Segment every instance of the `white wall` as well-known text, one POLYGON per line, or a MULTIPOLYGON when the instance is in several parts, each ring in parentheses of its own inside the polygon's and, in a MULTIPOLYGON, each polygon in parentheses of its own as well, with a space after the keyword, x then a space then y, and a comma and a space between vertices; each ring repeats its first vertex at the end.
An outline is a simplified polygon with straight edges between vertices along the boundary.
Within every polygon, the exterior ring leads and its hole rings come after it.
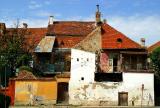
POLYGON ((118 93, 121 92, 128 92, 128 105, 131 106, 133 101, 135 106, 139 106, 141 105, 142 93, 142 84, 144 84, 143 98, 142 105, 145 106, 154 106, 154 74, 152 73, 123 73, 123 81, 121 82, 93 82, 89 83, 81 82, 74 82, 73 80, 69 82, 69 92, 70 94, 69 103, 75 105, 118 105, 118 93))
POLYGON ((95 54, 93 53, 88 52, 80 50, 74 49, 72 49, 71 52, 71 76, 70 81, 79 82, 85 82, 89 83, 90 82, 94 82, 94 78, 95 66, 95 54))
POLYGON ((154 74, 152 73, 130 73, 132 72, 124 73, 122 74, 123 80, 120 82, 111 82, 107 81, 103 82, 95 82, 94 79, 95 67, 96 69, 95 62, 95 54, 79 50, 73 49, 71 51, 71 77, 69 83, 69 104, 76 105, 118 105, 118 93, 121 92, 128 92, 128 105, 132 107, 133 100, 135 106, 140 106, 142 101, 143 106, 154 106, 154 74), (144 86, 143 97, 143 101, 142 98, 142 83, 144 86), (82 77, 84 78, 82 81, 82 77), (76 60, 79 59, 79 61, 76 60))

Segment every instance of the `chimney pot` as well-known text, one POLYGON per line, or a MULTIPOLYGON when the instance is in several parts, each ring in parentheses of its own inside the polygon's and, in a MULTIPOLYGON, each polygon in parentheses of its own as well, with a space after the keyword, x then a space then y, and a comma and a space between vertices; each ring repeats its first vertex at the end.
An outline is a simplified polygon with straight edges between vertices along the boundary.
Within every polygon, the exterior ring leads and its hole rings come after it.
POLYGON ((53 24, 53 16, 50 16, 49 19, 49 25, 53 24))
POLYGON ((26 28, 28 27, 27 23, 23 23, 23 28, 27 29, 26 28))
POLYGON ((144 47, 145 47, 145 38, 141 38, 140 42, 141 40, 141 46, 144 47))

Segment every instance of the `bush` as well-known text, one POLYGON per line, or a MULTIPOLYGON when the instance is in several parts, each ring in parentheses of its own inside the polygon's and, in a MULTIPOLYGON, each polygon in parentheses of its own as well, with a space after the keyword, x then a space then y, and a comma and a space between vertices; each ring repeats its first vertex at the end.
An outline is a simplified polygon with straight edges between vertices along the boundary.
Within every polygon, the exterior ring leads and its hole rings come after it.
POLYGON ((24 70, 32 72, 32 68, 31 68, 28 66, 22 66, 19 68, 19 72, 20 71, 24 70))

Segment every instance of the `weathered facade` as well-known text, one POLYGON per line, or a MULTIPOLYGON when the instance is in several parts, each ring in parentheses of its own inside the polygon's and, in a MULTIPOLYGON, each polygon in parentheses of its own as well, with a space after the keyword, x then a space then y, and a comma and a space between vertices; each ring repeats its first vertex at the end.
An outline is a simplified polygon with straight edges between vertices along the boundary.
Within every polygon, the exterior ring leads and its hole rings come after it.
MULTIPOLYGON (((140 105, 147 106, 154 106, 154 74, 152 73, 147 73, 149 74, 143 73, 136 73, 130 72, 120 73, 121 78, 119 77, 120 81, 114 81, 106 78, 104 81, 96 81, 96 77, 97 77, 95 70, 96 69, 95 62, 90 60, 94 60, 95 56, 94 54, 87 52, 82 51, 78 51, 73 49, 72 51, 71 70, 71 76, 69 84, 69 103, 73 105, 113 105, 118 106, 116 105, 127 106, 142 106, 140 105)), ((106 77, 110 77, 109 73, 105 73, 106 77)))
POLYGON ((145 46, 135 42, 120 32, 115 29, 105 22, 101 22, 101 14, 99 10, 99 6, 97 6, 96 19, 94 22, 70 21, 53 21, 53 19, 50 19, 49 24, 47 28, 39 29, 27 29, 33 32, 33 39, 28 37, 28 41, 36 40, 36 47, 33 53, 35 59, 34 64, 34 68, 36 72, 42 75, 45 79, 34 79, 25 80, 23 79, 15 80, 15 91, 14 100, 15 104, 31 104, 35 105, 39 103, 42 104, 60 104, 83 105, 104 105, 137 106, 154 106, 154 75, 148 66, 147 59, 147 50, 145 46), (38 37, 34 36, 39 33, 38 37), (51 77, 48 80, 47 77, 51 77))
POLYGON ((31 80, 15 80, 15 92, 14 105, 32 105, 49 104, 54 104, 56 103, 57 95, 57 89, 55 89, 57 85, 57 82, 53 79, 39 79, 35 80, 29 79, 31 80))

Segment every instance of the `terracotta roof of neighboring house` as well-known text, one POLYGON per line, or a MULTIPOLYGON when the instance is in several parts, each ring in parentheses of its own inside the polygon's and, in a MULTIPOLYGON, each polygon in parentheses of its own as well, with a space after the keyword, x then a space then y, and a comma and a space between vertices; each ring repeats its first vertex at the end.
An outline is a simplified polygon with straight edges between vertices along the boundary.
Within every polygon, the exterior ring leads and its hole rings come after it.
POLYGON ((51 34, 57 36, 61 36, 59 35, 64 36, 85 36, 91 32, 95 27, 95 22, 88 22, 72 21, 55 21, 53 24, 48 26, 48 34, 51 34))
POLYGON ((55 21, 53 24, 48 26, 48 35, 52 35, 56 36, 55 43, 54 47, 57 48, 71 48, 85 38, 85 36, 86 36, 95 29, 95 22, 88 22, 72 21, 55 21))
MULTIPOLYGON (((46 34, 47 32, 47 28, 28 28, 26 29, 22 28, 18 28, 18 30, 27 30, 26 34, 25 35, 26 40, 27 42, 27 46, 25 47, 31 47, 28 49, 32 50, 36 47, 41 40, 46 34)), ((13 33, 15 29, 16 28, 7 28, 7 31, 10 35, 13 34, 13 33)))
POLYGON ((55 43, 54 46, 56 48, 71 48, 81 41, 82 40, 85 38, 83 37, 76 36, 78 37, 74 36, 75 37, 69 36, 62 36, 64 37, 60 36, 62 37, 56 37, 55 43))
POLYGON ((30 72, 25 70, 21 70, 23 71, 20 71, 16 79, 36 79, 36 77, 30 72))
POLYGON ((118 31, 114 28, 107 24, 103 24, 102 27, 102 48, 105 49, 140 49, 144 47, 141 47, 141 45, 135 42, 120 32, 118 31))
POLYGON ((40 41, 46 34, 47 32, 47 28, 27 28, 28 32, 29 32, 28 37, 25 38, 27 38, 31 41, 35 40, 34 41, 34 43, 37 45, 40 41))
POLYGON ((148 47, 148 52, 150 53, 155 49, 158 47, 160 47, 160 41, 159 41, 154 44, 148 47))

